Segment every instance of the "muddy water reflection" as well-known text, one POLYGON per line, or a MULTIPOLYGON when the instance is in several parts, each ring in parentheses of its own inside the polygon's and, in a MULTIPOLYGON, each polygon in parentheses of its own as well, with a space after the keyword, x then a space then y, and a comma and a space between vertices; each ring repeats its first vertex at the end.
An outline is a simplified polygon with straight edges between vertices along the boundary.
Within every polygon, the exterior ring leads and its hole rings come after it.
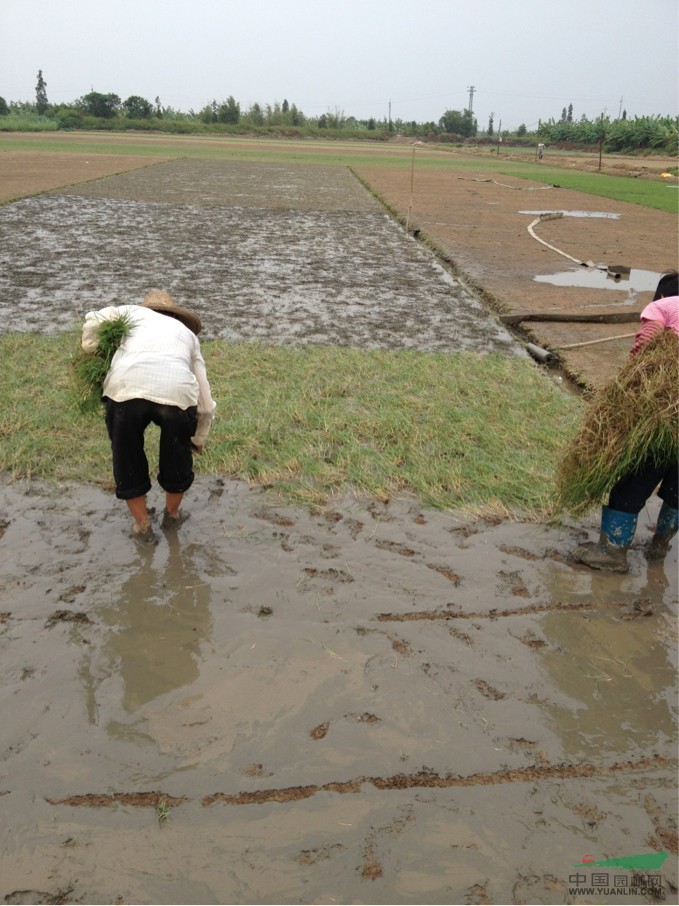
MULTIPOLYGON (((192 555, 192 547, 182 548, 177 537, 168 536, 168 545, 144 551, 138 569, 130 575, 111 605, 99 610, 101 621, 112 628, 102 653, 111 670, 118 674, 122 682, 121 705, 126 712, 132 713, 157 697, 195 681, 199 675, 202 644, 210 638, 213 623, 210 611, 210 587, 199 574, 192 555)), ((108 728, 114 730, 115 723, 108 728)))
POLYGON ((676 699, 676 584, 669 582, 662 564, 644 564, 635 575, 621 577, 602 574, 574 574, 572 584, 563 571, 555 572, 551 589, 552 601, 577 601, 597 603, 621 602, 619 607, 587 613, 552 612, 543 618, 540 623, 549 646, 540 654, 552 683, 572 700, 571 708, 548 701, 541 703, 551 728, 561 737, 565 757, 589 759, 604 754, 628 757, 656 752, 673 757, 674 733, 673 705, 676 699))

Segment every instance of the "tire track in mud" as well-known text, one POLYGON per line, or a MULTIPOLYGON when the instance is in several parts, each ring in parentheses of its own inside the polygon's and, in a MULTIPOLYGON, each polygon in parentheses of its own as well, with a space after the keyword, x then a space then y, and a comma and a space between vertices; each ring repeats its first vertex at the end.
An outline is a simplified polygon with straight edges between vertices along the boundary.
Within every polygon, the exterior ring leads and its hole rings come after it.
MULTIPOLYGON (((461 787, 488 786, 527 782, 534 783, 552 780, 584 779, 664 769, 678 770, 679 760, 653 755, 634 761, 615 762, 608 765, 596 765, 589 763, 568 764, 564 763, 553 765, 542 763, 525 767, 467 775, 447 774, 426 770, 408 774, 398 774, 387 777, 361 777, 351 780, 282 788, 272 788, 235 794, 217 793, 204 796, 200 801, 204 808, 218 803, 229 805, 253 805, 271 802, 285 803, 304 800, 324 791, 342 794, 360 793, 364 785, 371 785, 381 791, 427 788, 445 789, 461 787)), ((79 807, 110 807, 116 804, 157 808, 162 802, 169 808, 191 801, 190 797, 174 797, 158 791, 147 792, 100 794, 82 794, 60 799, 45 798, 49 805, 79 807)))

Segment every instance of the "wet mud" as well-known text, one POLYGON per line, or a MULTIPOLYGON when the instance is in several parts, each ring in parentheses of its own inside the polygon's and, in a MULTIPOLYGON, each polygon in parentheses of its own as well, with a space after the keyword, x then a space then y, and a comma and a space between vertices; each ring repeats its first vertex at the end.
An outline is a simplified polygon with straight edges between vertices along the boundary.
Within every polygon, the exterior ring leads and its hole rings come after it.
POLYGON ((525 353, 496 318, 390 217, 346 168, 281 166, 185 159, 163 163, 0 207, 3 248, 0 254, 0 317, 3 331, 59 332, 74 326, 89 309, 140 301, 150 288, 168 289, 179 303, 197 312, 203 323, 203 337, 285 344, 294 343, 449 351, 463 349, 525 353))
MULTIPOLYGON (((595 535, 595 522, 549 526, 426 510, 414 497, 381 500, 341 497, 322 508, 294 507, 240 482, 200 476, 186 499, 192 518, 147 546, 131 539, 126 509, 102 488, 0 477, 0 633, 3 727, 0 755, 0 898, 7 903, 600 903, 611 898, 572 887, 590 860, 667 852, 660 876, 666 902, 677 897, 676 675, 677 665, 677 541, 663 563, 648 563, 643 551, 657 514, 657 500, 642 514, 627 577, 592 573, 570 561, 575 545, 595 535)), ((448 275, 425 248, 406 235, 346 170, 175 161, 7 205, 0 210, 8 264, 0 273, 3 330, 62 330, 91 307, 142 296, 151 280, 202 315, 208 336, 276 342, 321 342, 447 350, 473 346, 516 353, 519 348, 468 288, 448 275)), ((651 891, 625 901, 657 902, 651 891)), ((163 512, 156 488, 148 501, 163 512)))
MULTIPOLYGON (((656 514, 645 513, 626 577, 593 574, 568 559, 575 544, 594 533, 594 524, 557 527, 499 521, 470 523, 459 515, 425 510, 413 497, 383 502, 346 497, 320 509, 292 507, 243 483, 200 477, 187 499, 192 518, 174 532, 157 531, 158 544, 145 546, 129 538, 129 518, 108 492, 96 488, 2 480, 3 507, 0 645, 3 657, 3 742, 0 758, 2 893, 6 902, 192 902, 418 902, 476 902, 481 887, 487 902, 606 902, 569 894, 569 876, 586 853, 601 859, 652 851, 676 853, 676 753, 673 716, 676 670, 676 543, 665 564, 647 564, 642 547, 656 514)), ((669 902, 677 881, 672 858, 661 871, 669 902)))

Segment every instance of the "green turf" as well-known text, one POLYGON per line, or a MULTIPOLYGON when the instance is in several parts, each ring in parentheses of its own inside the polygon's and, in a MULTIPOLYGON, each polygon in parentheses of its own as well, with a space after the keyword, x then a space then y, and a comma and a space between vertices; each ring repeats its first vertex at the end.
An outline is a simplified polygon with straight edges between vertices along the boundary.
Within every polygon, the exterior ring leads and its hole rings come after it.
MULTIPOLYGON (((217 416, 203 456, 197 458, 198 472, 231 476, 271 486, 292 500, 319 501, 339 491, 354 490, 383 497, 410 491, 429 505, 485 513, 545 515, 553 495, 555 465, 566 438, 573 433, 581 405, 528 360, 498 355, 448 354, 311 347, 280 347, 212 341, 203 346, 214 397, 218 402, 217 416)), ((55 338, 25 334, 0 336, 0 389, 4 403, 0 424, 0 468, 20 477, 28 475, 51 480, 78 479, 105 485, 110 483, 110 453, 101 414, 84 416, 74 401, 71 360, 78 342, 73 333, 55 338)))

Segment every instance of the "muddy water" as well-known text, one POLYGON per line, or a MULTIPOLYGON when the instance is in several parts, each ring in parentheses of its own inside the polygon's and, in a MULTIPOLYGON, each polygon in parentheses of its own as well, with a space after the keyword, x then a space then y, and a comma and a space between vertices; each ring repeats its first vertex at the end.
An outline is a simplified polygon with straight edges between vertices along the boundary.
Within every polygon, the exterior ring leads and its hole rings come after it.
MULTIPOLYGON (((676 543, 664 565, 648 566, 641 547, 655 513, 645 514, 627 577, 593 575, 569 563, 569 552, 594 526, 553 528, 528 524, 469 522, 458 516, 425 510, 412 498, 383 502, 344 498, 318 511, 288 506, 241 483, 201 478, 190 493, 191 519, 172 535, 158 530, 158 545, 141 546, 128 537, 128 517, 109 493, 93 488, 3 481, 2 591, 3 742, 0 754, 2 826, 0 875, 5 902, 41 902, 61 894, 70 902, 243 903, 318 902, 606 902, 568 894, 568 876, 585 853, 608 858, 676 847, 673 712, 676 669, 676 543)), ((671 860, 662 871, 666 891, 677 881, 671 860)))

